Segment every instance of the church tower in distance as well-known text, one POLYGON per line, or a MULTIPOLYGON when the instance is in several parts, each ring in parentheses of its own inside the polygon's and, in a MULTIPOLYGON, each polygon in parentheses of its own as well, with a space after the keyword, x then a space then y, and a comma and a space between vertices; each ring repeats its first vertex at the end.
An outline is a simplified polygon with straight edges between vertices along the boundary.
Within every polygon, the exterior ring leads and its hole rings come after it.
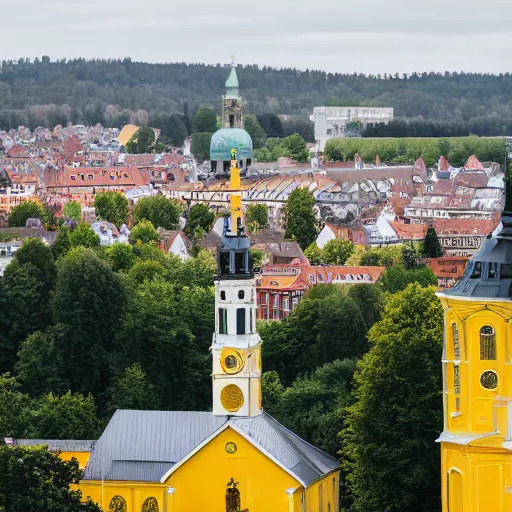
POLYGON ((443 512, 503 512, 512 510, 512 278, 512 187, 506 180, 506 203, 501 218, 502 227, 486 237, 479 251, 470 261, 463 276, 456 286, 450 290, 438 293, 444 308, 445 325, 443 359, 443 372, 444 430, 438 440, 441 444, 443 512))
POLYGON ((219 253, 219 264, 220 272, 215 283, 215 300, 216 324, 212 348, 213 362, 213 411, 214 415, 252 417, 262 414, 261 393, 261 339, 256 332, 256 285, 250 262, 249 253, 250 241, 244 229, 240 179, 240 170, 238 166, 236 150, 232 150, 232 156, 230 172, 231 205, 231 216, 225 218, 223 241, 219 253))
POLYGON ((222 98, 222 128, 243 128, 242 103, 242 99, 239 95, 239 85, 235 65, 233 62, 230 74, 225 84, 226 88, 226 94, 222 98))

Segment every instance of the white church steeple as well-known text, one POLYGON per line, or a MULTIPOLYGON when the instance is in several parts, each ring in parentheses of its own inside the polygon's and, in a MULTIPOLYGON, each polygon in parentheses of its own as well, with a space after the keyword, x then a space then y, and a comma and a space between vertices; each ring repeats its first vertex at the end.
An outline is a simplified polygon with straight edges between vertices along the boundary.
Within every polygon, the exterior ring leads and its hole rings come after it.
POLYGON ((231 216, 225 218, 225 223, 222 247, 219 252, 219 262, 220 272, 215 283, 216 304, 216 325, 212 348, 213 362, 213 411, 214 415, 243 416, 256 416, 262 413, 261 394, 261 339, 256 332, 256 283, 250 266, 249 253, 250 241, 244 229, 240 182, 240 170, 238 166, 236 150, 232 150, 230 189, 231 216))

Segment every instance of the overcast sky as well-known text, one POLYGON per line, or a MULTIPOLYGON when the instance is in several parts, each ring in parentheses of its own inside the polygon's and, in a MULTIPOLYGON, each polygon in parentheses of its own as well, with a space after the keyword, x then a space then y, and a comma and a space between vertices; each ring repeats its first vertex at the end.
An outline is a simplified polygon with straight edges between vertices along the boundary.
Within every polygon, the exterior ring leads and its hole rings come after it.
POLYGON ((505 0, 201 0, 30 0, 18 1, 0 1, 0 60, 14 58, 48 55, 52 58, 86 57, 119 58, 129 56, 134 60, 157 62, 228 62, 230 54, 235 54, 237 63, 321 69, 329 71, 369 73, 458 70, 502 73, 511 70, 512 40, 512 2, 505 0))

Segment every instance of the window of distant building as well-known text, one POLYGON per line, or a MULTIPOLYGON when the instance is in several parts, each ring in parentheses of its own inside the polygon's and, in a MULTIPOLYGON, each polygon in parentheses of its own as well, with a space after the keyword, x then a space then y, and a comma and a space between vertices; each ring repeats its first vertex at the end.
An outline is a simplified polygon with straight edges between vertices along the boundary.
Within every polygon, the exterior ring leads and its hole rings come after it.
POLYGON ((480 360, 496 360, 496 339, 495 332, 493 327, 489 325, 484 325, 480 330, 480 360))
POLYGON ((116 495, 111 500, 109 506, 109 512, 127 512, 127 505, 125 500, 122 496, 116 495))
POLYGON ((221 291, 220 294, 221 301, 222 300, 226 300, 226 293, 225 291, 221 291))
POLYGON ((238 293, 238 298, 242 300, 243 298, 244 300, 245 294, 243 290, 239 290, 238 293))
POLYGON ((159 512, 159 510, 158 501, 153 497, 148 497, 144 502, 142 506, 142 512, 159 512))

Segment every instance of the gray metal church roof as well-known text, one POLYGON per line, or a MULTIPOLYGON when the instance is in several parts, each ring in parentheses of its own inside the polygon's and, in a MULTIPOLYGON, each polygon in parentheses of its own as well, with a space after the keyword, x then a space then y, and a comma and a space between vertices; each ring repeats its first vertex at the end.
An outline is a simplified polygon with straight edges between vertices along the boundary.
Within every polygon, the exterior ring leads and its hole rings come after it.
POLYGON ((85 470, 84 480, 102 480, 160 481, 172 467, 183 459, 200 444, 222 427, 231 426, 255 444, 306 485, 339 467, 339 461, 302 440, 264 412, 261 416, 249 418, 232 418, 215 416, 210 412, 141 411, 129 410, 117 410, 97 443, 85 470))
POLYGON ((494 232, 489 234, 483 242, 477 254, 473 256, 467 266, 463 275, 456 285, 442 294, 451 297, 487 298, 492 299, 512 299, 512 183, 506 179, 506 203, 501 215, 501 224, 494 232))

